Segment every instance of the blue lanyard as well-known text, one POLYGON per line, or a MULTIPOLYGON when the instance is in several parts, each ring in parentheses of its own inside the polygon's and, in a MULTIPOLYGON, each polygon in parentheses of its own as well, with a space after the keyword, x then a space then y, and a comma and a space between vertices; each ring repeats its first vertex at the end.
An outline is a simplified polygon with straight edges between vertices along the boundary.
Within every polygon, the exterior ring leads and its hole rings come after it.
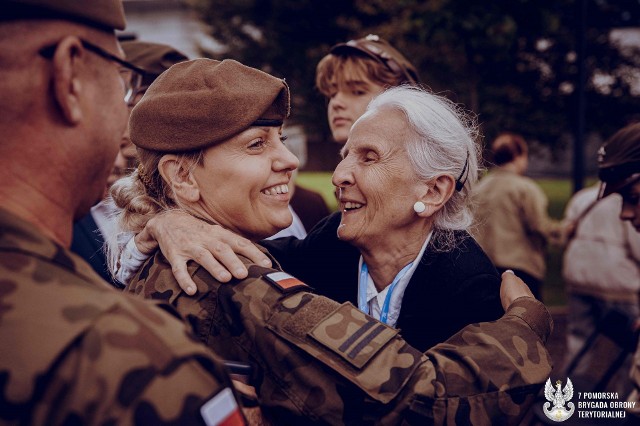
MULTIPOLYGON (((369 309, 367 299, 368 267, 363 260, 360 274, 358 299, 359 309, 368 315, 369 309)), ((407 265, 398 273, 389 287, 383 306, 381 310, 380 321, 386 324, 392 292, 397 284, 404 276, 414 263, 412 262, 407 265)))

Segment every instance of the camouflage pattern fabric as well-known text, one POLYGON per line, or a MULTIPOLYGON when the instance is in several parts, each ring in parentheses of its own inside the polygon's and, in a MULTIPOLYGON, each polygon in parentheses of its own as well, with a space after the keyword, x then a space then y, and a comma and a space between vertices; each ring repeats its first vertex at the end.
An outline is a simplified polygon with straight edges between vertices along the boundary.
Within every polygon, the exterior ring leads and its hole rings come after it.
POLYGON ((159 253, 149 259, 127 289, 146 298, 165 300, 175 306, 194 328, 197 335, 220 356, 226 359, 251 363, 257 369, 254 379, 263 412, 275 424, 307 424, 313 421, 332 424, 518 424, 551 371, 551 359, 544 345, 552 326, 551 317, 542 304, 531 298, 522 298, 515 302, 503 318, 495 322, 470 325, 445 342, 423 354, 408 345, 395 330, 364 314, 350 303, 341 304, 309 292, 310 288, 292 277, 279 281, 271 278, 279 271, 250 264, 247 259, 249 278, 227 284, 220 284, 202 268, 192 263, 189 270, 198 288, 197 294, 191 298, 181 291, 165 258, 159 253))
POLYGON ((120 294, 101 281, 97 274, 79 257, 42 236, 33 226, 0 209, 0 414, 0 424, 119 424, 203 424, 199 408, 231 384, 221 363, 203 344, 197 343, 183 322, 176 318, 171 307, 157 305, 120 294))

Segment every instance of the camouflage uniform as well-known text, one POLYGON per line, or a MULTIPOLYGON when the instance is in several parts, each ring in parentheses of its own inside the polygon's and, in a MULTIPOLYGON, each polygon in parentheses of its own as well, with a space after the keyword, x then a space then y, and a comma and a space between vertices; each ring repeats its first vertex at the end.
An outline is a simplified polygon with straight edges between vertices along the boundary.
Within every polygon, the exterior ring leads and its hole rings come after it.
POLYGON ((264 414, 278 424, 299 424, 313 420, 335 424, 469 424, 491 424, 496 421, 507 424, 517 424, 533 401, 538 390, 549 375, 552 362, 543 344, 551 330, 551 318, 542 304, 529 297, 515 301, 504 318, 495 322, 470 325, 445 342, 423 354, 411 347, 391 328, 362 313, 350 303, 341 304, 309 292, 309 287, 292 277, 278 280, 274 274, 279 271, 251 264, 245 259, 249 272, 249 278, 229 284, 220 284, 198 265, 191 264, 189 270, 199 290, 192 298, 181 292, 164 257, 159 251, 141 269, 127 289, 144 297, 169 301, 191 323, 199 337, 223 358, 251 363, 256 369, 254 380, 264 414))
MULTIPOLYGON (((219 392, 230 386, 228 377, 221 364, 204 346, 194 341, 184 324, 169 313, 172 308, 126 297, 110 288, 81 258, 44 237, 31 225, 0 209, 0 274, 0 402, 0 424, 165 424, 203 424, 199 411, 202 404, 219 396, 228 396, 230 391, 219 392)), ((232 394, 227 399, 238 409, 232 394)))

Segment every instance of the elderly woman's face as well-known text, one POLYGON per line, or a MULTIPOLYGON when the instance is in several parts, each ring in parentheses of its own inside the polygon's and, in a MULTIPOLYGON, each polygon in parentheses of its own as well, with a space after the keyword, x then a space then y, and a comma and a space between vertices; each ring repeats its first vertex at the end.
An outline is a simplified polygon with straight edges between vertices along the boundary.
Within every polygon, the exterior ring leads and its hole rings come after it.
POLYGON ((413 209, 413 205, 423 194, 425 186, 418 178, 411 165, 404 143, 410 135, 404 116, 398 111, 384 111, 365 117, 354 125, 342 153, 343 159, 337 167, 333 175, 333 184, 339 188, 339 206, 342 213, 342 218, 338 233, 339 238, 360 247, 371 247, 382 238, 404 238, 403 231, 415 224, 418 218, 413 209))
POLYGON ((281 127, 252 127, 225 142, 210 148, 205 152, 203 165, 195 168, 194 175, 200 190, 200 203, 205 212, 216 222, 252 240, 260 239, 274 234, 290 225, 292 217, 288 207, 290 198, 288 187, 293 170, 298 167, 298 160, 285 146, 281 139, 281 127))

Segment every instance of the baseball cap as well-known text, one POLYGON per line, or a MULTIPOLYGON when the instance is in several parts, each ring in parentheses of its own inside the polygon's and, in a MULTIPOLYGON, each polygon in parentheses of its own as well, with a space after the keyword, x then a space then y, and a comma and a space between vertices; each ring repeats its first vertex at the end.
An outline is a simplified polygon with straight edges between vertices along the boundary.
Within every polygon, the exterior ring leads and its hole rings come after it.
POLYGON ((415 85, 419 84, 419 78, 416 70, 409 60, 390 44, 385 40, 374 34, 369 34, 368 36, 359 39, 351 40, 345 43, 341 43, 337 44, 330 49, 330 53, 340 55, 348 55, 357 52, 363 53, 369 57, 380 63, 393 72, 399 75, 403 75, 406 82, 415 85))

